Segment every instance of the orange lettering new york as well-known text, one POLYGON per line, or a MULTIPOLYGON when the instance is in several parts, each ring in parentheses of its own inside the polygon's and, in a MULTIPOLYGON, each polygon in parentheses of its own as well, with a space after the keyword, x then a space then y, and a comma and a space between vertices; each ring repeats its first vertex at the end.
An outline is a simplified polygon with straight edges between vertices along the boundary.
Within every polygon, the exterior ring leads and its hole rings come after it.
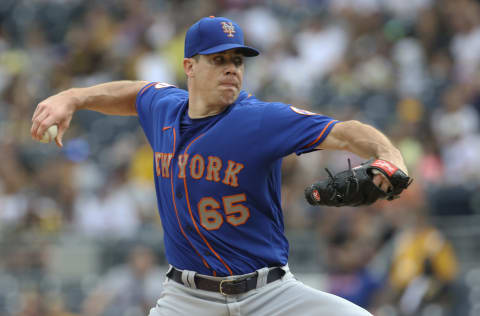
MULTIPOLYGON (((198 154, 193 155, 185 154, 178 155, 178 178, 184 179, 187 171, 190 173, 191 178, 199 180, 203 178, 208 181, 220 182, 233 187, 239 187, 238 175, 244 167, 244 165, 235 161, 229 160, 224 163, 221 158, 214 156, 208 156, 206 160, 202 155, 198 154)), ((156 152, 155 157, 156 175, 165 178, 170 178, 170 167, 173 154, 171 153, 162 153, 156 152)))

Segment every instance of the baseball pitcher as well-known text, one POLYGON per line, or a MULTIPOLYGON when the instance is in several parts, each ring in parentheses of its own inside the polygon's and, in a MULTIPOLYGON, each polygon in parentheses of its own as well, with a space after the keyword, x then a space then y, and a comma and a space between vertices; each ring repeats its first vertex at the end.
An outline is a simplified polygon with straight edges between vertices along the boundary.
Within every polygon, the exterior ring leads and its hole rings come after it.
POLYGON ((85 88, 69 89, 40 102, 33 115, 31 133, 33 138, 39 140, 47 129, 54 124, 58 125, 57 145, 62 147, 62 139, 76 110, 87 109, 114 115, 136 115, 153 150, 155 184, 159 213, 163 226, 166 255, 170 266, 164 286, 157 303, 150 311, 150 316, 171 315, 337 315, 341 316, 370 315, 367 311, 339 297, 308 287, 295 279, 288 266, 289 245, 285 236, 281 204, 281 159, 292 153, 299 155, 320 149, 346 150, 370 160, 361 165, 334 175, 305 188, 306 197, 310 204, 334 206, 371 204, 380 198, 391 199, 397 198, 410 182, 402 155, 380 131, 357 121, 340 121, 278 102, 265 102, 242 90, 245 58, 260 55, 257 49, 245 45, 241 28, 235 21, 219 17, 206 17, 194 24, 186 33, 183 66, 187 78, 188 92, 166 83, 118 81, 85 88))

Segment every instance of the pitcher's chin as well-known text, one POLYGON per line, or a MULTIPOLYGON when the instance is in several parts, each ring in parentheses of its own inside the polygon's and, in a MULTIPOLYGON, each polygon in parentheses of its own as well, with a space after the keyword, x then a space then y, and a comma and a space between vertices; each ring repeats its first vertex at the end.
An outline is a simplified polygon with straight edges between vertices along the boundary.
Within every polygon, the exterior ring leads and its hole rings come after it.
POLYGON ((226 89, 222 91, 221 96, 223 102, 229 105, 230 104, 234 103, 237 98, 238 98, 239 92, 236 88, 234 89, 226 89))

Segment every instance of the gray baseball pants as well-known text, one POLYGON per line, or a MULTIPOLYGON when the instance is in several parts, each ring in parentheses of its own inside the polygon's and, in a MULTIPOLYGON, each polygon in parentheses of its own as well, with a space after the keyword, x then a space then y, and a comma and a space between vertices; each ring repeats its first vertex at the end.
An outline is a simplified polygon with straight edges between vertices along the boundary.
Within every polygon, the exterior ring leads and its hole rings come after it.
MULTIPOLYGON (((308 287, 294 278, 293 274, 289 271, 288 266, 284 266, 286 274, 279 280, 266 284, 268 268, 258 270, 257 288, 243 294, 225 296, 219 293, 201 290, 180 284, 168 278, 164 282, 164 287, 156 306, 150 310, 149 316, 181 316, 185 315, 192 316, 244 316, 248 315, 263 316, 285 316, 289 315, 302 316, 316 315, 333 316, 372 316, 368 311, 340 297, 308 287)), ((181 277, 185 284, 194 285, 193 278, 196 272, 184 270, 181 277)), ((216 280, 221 278, 210 277, 216 280)))

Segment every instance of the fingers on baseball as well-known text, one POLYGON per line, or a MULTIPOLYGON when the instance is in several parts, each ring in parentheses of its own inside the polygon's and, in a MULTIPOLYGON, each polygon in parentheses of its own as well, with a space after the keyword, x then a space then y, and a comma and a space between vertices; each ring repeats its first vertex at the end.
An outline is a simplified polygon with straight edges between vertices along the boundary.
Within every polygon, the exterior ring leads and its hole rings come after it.
POLYGON ((63 147, 63 141, 62 141, 64 133, 69 126, 70 124, 70 120, 68 120, 58 125, 58 133, 56 137, 55 136, 55 141, 58 147, 63 147))
POLYGON ((35 115, 33 119, 32 117, 32 121, 31 132, 30 130, 32 137, 32 138, 36 139, 36 131, 38 128, 38 126, 39 122, 37 117, 36 119, 35 115))
POLYGON ((43 135, 50 126, 54 124, 54 120, 50 117, 46 115, 44 116, 42 115, 37 118, 34 122, 33 127, 33 131, 32 135, 35 139, 39 140, 41 139, 43 135))
POLYGON ((51 115, 51 110, 49 110, 48 106, 44 101, 38 104, 32 117, 32 123, 31 134, 34 139, 40 140, 45 132, 49 127, 55 123, 51 115))
POLYGON ((54 140, 55 140, 56 145, 61 148, 63 147, 63 144, 60 136, 57 135, 54 140))

